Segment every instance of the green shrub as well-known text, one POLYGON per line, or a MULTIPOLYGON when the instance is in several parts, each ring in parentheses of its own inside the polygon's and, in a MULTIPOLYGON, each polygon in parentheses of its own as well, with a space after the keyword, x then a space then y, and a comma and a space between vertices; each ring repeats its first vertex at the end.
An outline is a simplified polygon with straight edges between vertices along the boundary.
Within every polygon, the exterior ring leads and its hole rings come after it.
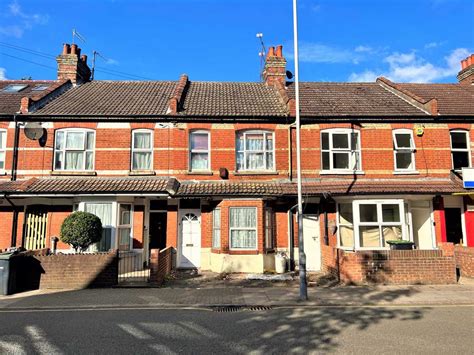
POLYGON ((71 245, 76 251, 85 251, 91 244, 99 242, 102 236, 102 224, 100 218, 93 214, 86 212, 74 212, 65 219, 61 227, 60 233, 61 241, 71 245))

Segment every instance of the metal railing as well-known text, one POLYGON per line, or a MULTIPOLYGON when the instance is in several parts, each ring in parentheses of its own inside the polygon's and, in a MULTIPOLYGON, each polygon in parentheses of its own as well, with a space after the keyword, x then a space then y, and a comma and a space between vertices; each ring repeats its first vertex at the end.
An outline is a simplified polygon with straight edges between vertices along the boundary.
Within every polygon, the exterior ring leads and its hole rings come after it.
POLYGON ((148 264, 148 262, 145 258, 143 252, 129 251, 119 251, 119 267, 118 278, 119 284, 124 284, 145 283, 149 281, 150 271, 148 264))

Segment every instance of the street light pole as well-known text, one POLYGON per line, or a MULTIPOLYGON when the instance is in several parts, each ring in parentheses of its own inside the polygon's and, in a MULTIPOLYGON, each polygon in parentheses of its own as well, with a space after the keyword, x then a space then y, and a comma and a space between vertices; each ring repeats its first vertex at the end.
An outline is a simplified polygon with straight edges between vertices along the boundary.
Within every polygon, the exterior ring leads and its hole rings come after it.
POLYGON ((298 50, 298 33, 297 10, 297 0, 293 0, 293 14, 294 36, 294 50, 295 72, 295 97, 296 119, 296 138, 297 172, 297 186, 298 202, 297 206, 298 216, 298 239, 299 261, 300 294, 299 298, 302 302, 308 299, 307 291, 306 268, 306 256, 304 250, 303 227, 302 189, 301 162, 301 130, 300 113, 299 90, 299 73, 298 50))

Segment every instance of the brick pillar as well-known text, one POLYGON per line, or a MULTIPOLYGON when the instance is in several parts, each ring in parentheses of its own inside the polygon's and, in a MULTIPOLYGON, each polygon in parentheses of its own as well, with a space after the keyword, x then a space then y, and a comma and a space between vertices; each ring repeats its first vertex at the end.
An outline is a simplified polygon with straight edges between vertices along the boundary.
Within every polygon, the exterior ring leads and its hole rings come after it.
POLYGON ((150 252, 150 282, 153 283, 158 283, 160 282, 159 277, 159 258, 160 250, 158 249, 151 249, 150 252))

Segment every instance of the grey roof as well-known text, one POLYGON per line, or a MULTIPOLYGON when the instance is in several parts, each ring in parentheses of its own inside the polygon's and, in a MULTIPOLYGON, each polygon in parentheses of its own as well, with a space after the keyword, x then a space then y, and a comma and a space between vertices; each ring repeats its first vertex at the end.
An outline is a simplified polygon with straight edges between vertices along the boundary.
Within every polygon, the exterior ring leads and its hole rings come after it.
MULTIPOLYGON (((302 116, 313 117, 336 116, 360 116, 364 117, 389 116, 426 116, 426 113, 403 100, 390 92, 377 83, 342 83, 320 82, 302 82, 300 85, 300 104, 302 116)), ((288 94, 291 99, 295 96, 293 83, 288 83, 288 94)))

